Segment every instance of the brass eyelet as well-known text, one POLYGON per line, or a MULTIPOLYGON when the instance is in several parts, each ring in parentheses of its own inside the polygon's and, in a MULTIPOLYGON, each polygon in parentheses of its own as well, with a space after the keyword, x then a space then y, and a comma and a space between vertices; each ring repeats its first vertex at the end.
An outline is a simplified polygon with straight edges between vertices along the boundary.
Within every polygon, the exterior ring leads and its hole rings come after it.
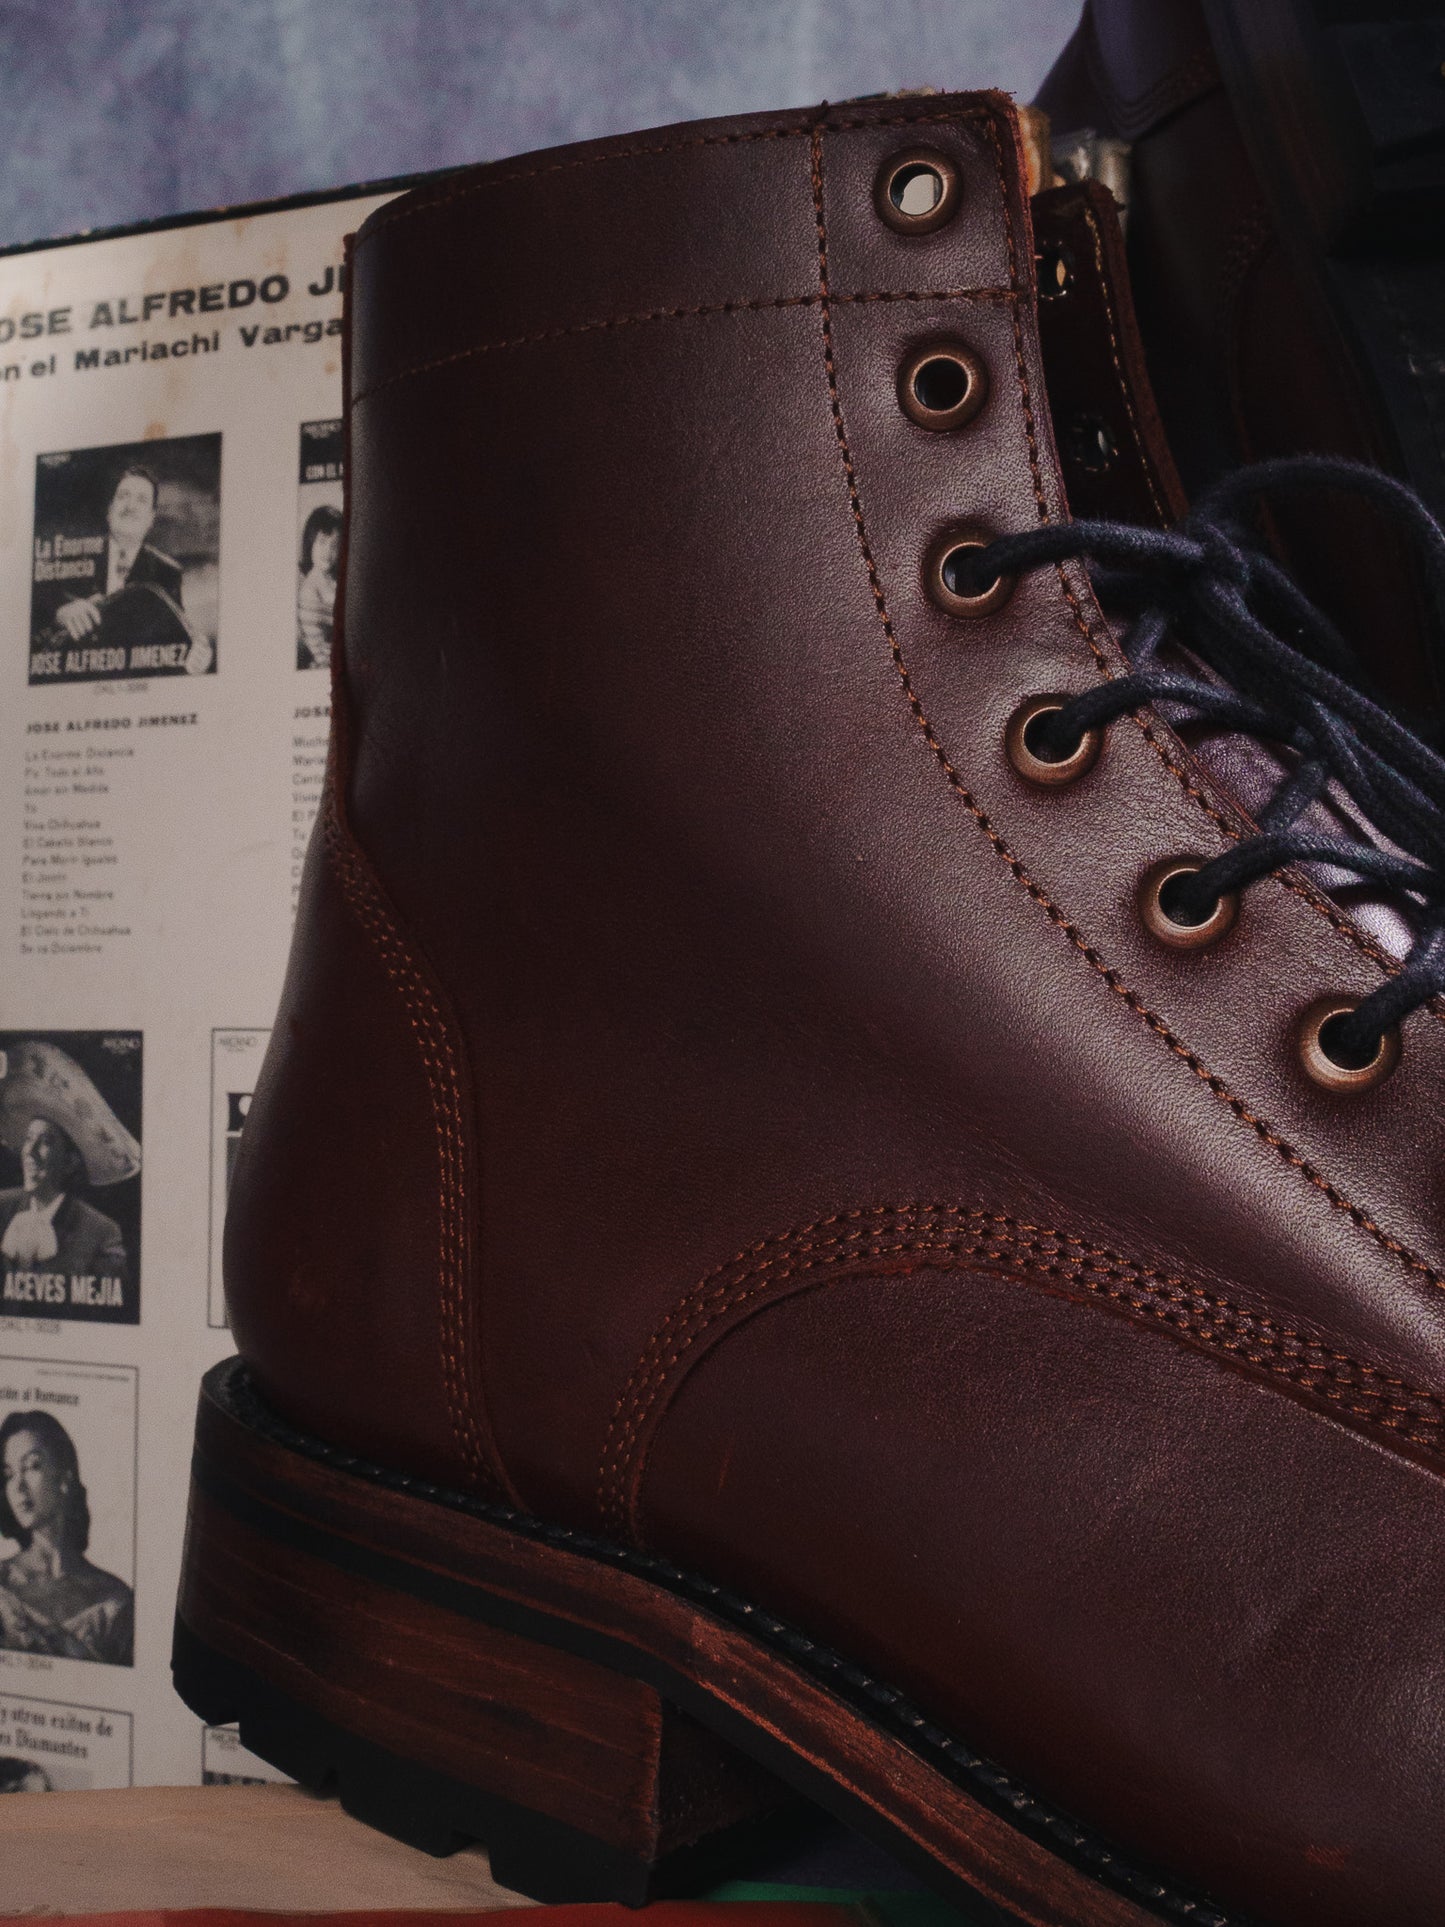
POLYGON ((1046 787, 1058 787, 1074 782, 1092 768, 1103 748, 1105 733, 1101 728, 1084 731, 1074 751, 1065 758, 1054 760, 1041 755, 1028 739, 1035 725, 1046 716, 1060 711, 1069 699, 1066 695, 1041 695, 1024 702, 1014 713, 1005 730, 1005 750, 1015 770, 1030 783, 1046 787))
POLYGON ((957 430, 974 419, 981 410, 989 392, 986 366, 972 350, 958 341, 935 341, 913 351, 904 361, 898 375, 898 398, 904 413, 919 427, 938 432, 957 430))
POLYGON ((1070 250, 1061 242, 1049 241, 1042 246, 1035 257, 1039 300, 1046 302, 1063 298, 1071 291, 1074 273, 1074 262, 1070 250))
POLYGON ((1237 892, 1226 892, 1218 898, 1210 915, 1201 922, 1193 924, 1179 922, 1167 912, 1163 898, 1167 887, 1174 879, 1195 874, 1203 867, 1204 859, 1197 857, 1175 857, 1159 862, 1147 873, 1139 886, 1138 905, 1141 919, 1152 936, 1168 947, 1182 951, 1196 951, 1212 945, 1231 929, 1238 915, 1239 899, 1237 892))
POLYGON ((875 206, 881 219, 896 231, 908 235, 919 235, 935 231, 951 220, 959 205, 960 183, 956 164, 938 149, 916 146, 893 155, 882 166, 875 182, 875 206))
POLYGON ((1335 995, 1320 999, 1306 1009, 1296 1024, 1296 1042, 1302 1066, 1310 1080, 1325 1090, 1345 1094, 1359 1093, 1376 1087, 1391 1075, 1401 1059, 1401 1040, 1397 1026, 1383 1033, 1377 1053, 1366 1065, 1353 1067, 1339 1062, 1326 1049, 1329 1022, 1356 1010, 1361 999, 1335 995))
POLYGON ((1058 438, 1061 452, 1067 462, 1091 476, 1105 475, 1113 466, 1118 456, 1118 441, 1110 425, 1097 415, 1080 414, 1075 416, 1062 426, 1058 438))
POLYGON ((977 551, 987 547, 992 538, 987 532, 969 526, 956 526, 942 534, 928 552, 923 565, 923 581, 926 592, 939 608, 951 616, 973 618, 989 615, 1006 604, 1016 585, 1016 576, 1005 574, 997 576, 984 588, 976 593, 960 591, 949 580, 954 559, 967 551, 977 551))

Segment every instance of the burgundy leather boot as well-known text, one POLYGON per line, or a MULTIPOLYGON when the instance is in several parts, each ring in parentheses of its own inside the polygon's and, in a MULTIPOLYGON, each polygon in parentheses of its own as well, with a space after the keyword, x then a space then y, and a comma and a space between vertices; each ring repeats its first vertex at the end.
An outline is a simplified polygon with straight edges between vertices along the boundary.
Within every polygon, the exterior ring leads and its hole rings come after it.
MULTIPOLYGON (((1375 463, 1411 481, 1441 516, 1445 505, 1445 0, 1086 0, 1081 23, 1040 92, 1058 134, 1085 127, 1132 142, 1129 256, 1150 369, 1185 484, 1196 490, 1242 461, 1315 450, 1375 463)), ((1416 714, 1440 709, 1445 691, 1439 608, 1394 532, 1358 501, 1326 496, 1308 503, 1272 502, 1275 532, 1292 565, 1341 623, 1375 684, 1416 714)))
POLYGON ((988 1919, 1057 1926, 1438 1924, 1445 1901, 1445 1242, 1438 871, 1411 860, 1445 815, 1440 767, 1270 640, 1252 612, 1286 593, 1218 519, 1166 534, 1179 500, 1137 361, 1105 200, 1074 189, 1040 199, 1042 294, 1012 112, 998 95, 873 102, 669 129, 478 168, 387 205, 356 238, 351 279, 349 537, 330 767, 282 1006, 234 1175, 226 1267, 239 1359, 209 1375, 202 1397, 175 1677, 192 1708, 383 1827, 436 1850, 480 1836, 500 1879, 545 1898, 639 1898, 702 1878, 797 1792, 882 1840, 988 1919), (1156 603, 1176 609, 1214 673, 1160 656, 1156 603), (1138 614, 1127 654, 1091 588, 1090 554, 1138 614), (1393 840, 1373 839, 1336 773, 1348 764, 1393 840), (1295 745, 1273 762, 1249 726, 1295 745))

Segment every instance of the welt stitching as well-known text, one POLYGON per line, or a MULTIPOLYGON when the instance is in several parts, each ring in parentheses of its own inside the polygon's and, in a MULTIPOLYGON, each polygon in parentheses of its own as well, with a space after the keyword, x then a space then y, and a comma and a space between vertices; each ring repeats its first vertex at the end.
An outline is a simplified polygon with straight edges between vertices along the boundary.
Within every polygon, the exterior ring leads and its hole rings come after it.
POLYGON ((465 1396, 462 1351, 462 1252, 465 1233, 465 1183, 462 1157, 463 1131, 456 1065, 440 1013, 356 852, 347 846, 335 817, 328 813, 324 828, 327 849, 346 898, 375 947, 384 971, 400 993, 416 1040, 430 1096, 438 1144, 439 1269, 441 1277, 440 1310, 443 1380, 452 1435, 467 1469, 476 1477, 490 1469, 465 1396))
MULTIPOLYGON (((815 290, 799 294, 724 301, 691 306, 642 311, 560 326, 531 334, 487 340, 389 374, 354 392, 352 403, 362 401, 398 383, 484 355, 647 323, 779 310, 791 307, 816 305, 820 298, 815 290)), ((834 302, 863 303, 964 300, 1005 303, 1017 302, 1016 290, 996 288, 951 288, 934 290, 869 290, 833 295, 834 302)))
POLYGON ((765 1611, 758 1603, 656 1555, 642 1553, 582 1529, 545 1522, 518 1509, 376 1465, 293 1429, 262 1403, 244 1370, 218 1367, 212 1388, 225 1409, 278 1445, 386 1490, 435 1504, 593 1563, 621 1569, 755 1636, 770 1649, 785 1653, 810 1675, 861 1708, 918 1756, 937 1765, 955 1782, 980 1789, 989 1799, 1004 1803, 1017 1820, 1118 1891, 1139 1896, 1173 1919, 1194 1922, 1196 1927, 1241 1927, 1210 1908, 1201 1916, 1201 1901, 1138 1871, 1009 1778, 1006 1773, 933 1723, 898 1689, 765 1611))
POLYGON ((1141 431, 1134 401, 1131 384, 1125 374, 1117 325, 1105 264, 1101 227, 1094 207, 1085 199, 1082 204, 1082 211, 1090 234, 1098 283, 1104 312, 1112 362, 1120 398, 1124 406, 1136 452, 1139 458, 1152 505, 1162 521, 1168 519, 1156 482, 1152 462, 1141 431))
MULTIPOLYGON (((882 629, 915 720, 946 777, 999 856, 1025 890, 1122 1001, 1184 1062, 1213 1095, 1280 1157, 1383 1248, 1438 1287, 1445 1286, 1445 1278, 1410 1246, 1392 1236, 1256 1113, 1134 992, 1027 870, 967 786, 937 736, 912 683, 887 603, 867 532, 857 475, 843 417, 832 337, 823 192, 821 129, 815 129, 812 147, 812 178, 820 263, 819 306, 831 410, 858 541, 882 629)), ((1023 345, 1018 303, 1013 308, 1017 372, 1039 519, 1048 520, 1023 345)), ((1020 292, 1018 254, 1007 196, 1002 149, 995 129, 989 125, 1003 210, 1012 285, 1020 292)), ((1104 674, 1112 674, 1061 565, 1057 572, 1078 627, 1104 674)))
MULTIPOLYGON (((355 244, 357 251, 388 226, 435 211, 493 188, 627 159, 665 155, 716 146, 736 146, 807 137, 813 132, 812 125, 693 137, 679 141, 636 145, 522 170, 507 170, 504 163, 480 179, 420 203, 405 204, 377 213, 355 244)), ((950 123, 963 124, 990 117, 988 108, 973 108, 903 114, 891 117, 842 119, 824 123, 829 131, 853 131, 871 128, 950 123)))
POLYGON ((713 1327, 793 1277, 852 1264, 865 1275, 870 1265, 903 1255, 927 1263, 992 1265, 1096 1297, 1173 1328, 1211 1350, 1234 1356, 1379 1428, 1433 1449, 1445 1445, 1445 1401, 1380 1370, 1151 1267, 1139 1266, 1063 1233, 1016 1238, 1014 1221, 1001 1214, 922 1205, 879 1208, 869 1215, 889 1218, 894 1235, 860 1226, 845 1236, 807 1243, 809 1227, 780 1241, 773 1258, 715 1286, 704 1299, 695 1287, 653 1337, 633 1373, 630 1422, 605 1455, 598 1496, 605 1517, 636 1532, 635 1506, 644 1474, 643 1436, 649 1417, 682 1375, 677 1369, 713 1327), (675 1330, 670 1350, 658 1345, 664 1331, 686 1304, 692 1309, 675 1330), (959 1220, 964 1237, 927 1222, 936 1216, 959 1220), (1079 1255, 1060 1258, 1056 1248, 1061 1242, 1082 1247, 1079 1255))

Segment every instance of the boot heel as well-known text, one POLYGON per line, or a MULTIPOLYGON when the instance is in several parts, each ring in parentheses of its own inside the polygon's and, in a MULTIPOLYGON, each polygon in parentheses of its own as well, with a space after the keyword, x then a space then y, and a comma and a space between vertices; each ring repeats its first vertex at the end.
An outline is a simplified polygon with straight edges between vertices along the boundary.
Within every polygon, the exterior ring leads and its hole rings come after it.
POLYGON ((474 1572, 438 1572, 406 1529, 408 1511, 438 1510, 295 1457, 284 1467, 266 1463, 265 1442, 207 1420, 202 1411, 173 1660, 181 1698, 208 1724, 238 1722, 244 1744, 310 1788, 333 1791, 356 1817, 424 1851, 443 1855, 472 1840, 486 1844, 498 1883, 547 1902, 606 1900, 635 1904, 711 1884, 762 1843, 795 1802, 773 1778, 673 1707, 643 1680, 531 1634, 542 1618, 516 1597, 515 1576, 494 1567, 495 1592, 474 1572))

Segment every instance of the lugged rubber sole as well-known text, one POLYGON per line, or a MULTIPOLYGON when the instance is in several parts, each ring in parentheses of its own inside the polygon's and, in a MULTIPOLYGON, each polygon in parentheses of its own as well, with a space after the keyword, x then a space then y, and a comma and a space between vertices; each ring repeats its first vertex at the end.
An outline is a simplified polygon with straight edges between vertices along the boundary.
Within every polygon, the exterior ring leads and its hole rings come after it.
POLYGON ((695 1842, 678 1845, 651 1862, 582 1830, 389 1750, 339 1725, 277 1688, 260 1674, 206 1646, 178 1619, 173 1650, 174 1674, 183 1700, 210 1725, 240 1722, 244 1742, 251 1750, 312 1791, 333 1792, 352 1816, 423 1852, 441 1857, 475 1841, 488 1845, 492 1875, 500 1884, 550 1905, 604 1899, 638 1907, 654 1899, 687 1895, 725 1878, 736 1861, 767 1847, 770 1827, 748 1818, 695 1842))
POLYGON ((1034 1927, 1244 1927, 1240 1917, 1132 1864, 928 1720, 906 1697, 727 1589, 656 1558, 375 1467, 288 1428, 265 1409, 234 1359, 209 1372, 202 1388, 174 1658, 177 1692, 208 1723, 238 1722, 244 1744, 307 1786, 334 1789, 349 1812, 433 1854, 476 1839, 488 1846, 496 1880, 543 1901, 643 1901, 711 1884, 758 1851, 800 1795, 883 1845, 964 1908, 968 1921, 1034 1927))

